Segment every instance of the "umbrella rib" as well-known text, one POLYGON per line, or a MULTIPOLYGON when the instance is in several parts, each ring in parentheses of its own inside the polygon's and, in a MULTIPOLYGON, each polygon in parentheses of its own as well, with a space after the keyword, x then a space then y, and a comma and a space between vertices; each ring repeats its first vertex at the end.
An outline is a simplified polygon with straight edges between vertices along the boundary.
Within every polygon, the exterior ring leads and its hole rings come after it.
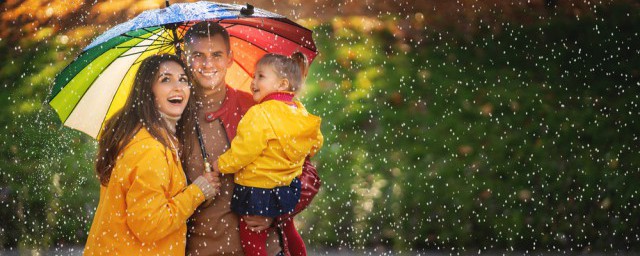
POLYGON ((172 39, 164 36, 162 35, 164 32, 165 31, 161 30, 156 34, 155 32, 151 31, 150 31, 146 28, 142 28, 142 30, 147 31, 145 32, 151 33, 158 36, 159 37, 167 40, 168 41, 172 41, 172 39))
POLYGON ((248 74, 250 74, 250 72, 239 62, 234 59, 234 61, 237 65, 238 63, 238 66, 248 74))
POLYGON ((223 28, 227 29, 233 27, 239 24, 234 24, 236 23, 232 24, 223 28))
POLYGON ((154 48, 150 48, 140 51, 132 53, 121 55, 117 58, 125 57, 141 53, 148 51, 150 51, 160 49, 164 47, 166 47, 166 45, 162 45, 154 48))
POLYGON ((125 34, 123 36, 130 38, 131 38, 134 39, 132 38, 138 39, 147 40, 156 41, 154 40, 156 39, 152 40, 148 38, 145 38, 137 36, 133 36, 125 34))
MULTIPOLYGON (((163 37, 161 34, 163 33, 162 29, 158 29, 157 32, 152 31, 147 28, 141 28, 141 30, 146 31, 144 32, 150 33, 159 37, 163 37)), ((125 33, 123 36, 131 38, 135 38, 145 40, 150 40, 152 39, 146 38, 145 38, 138 36, 132 36, 125 33)), ((168 38, 167 38, 167 39, 171 40, 168 38)), ((155 39, 152 40, 155 41, 155 39)), ((127 33, 129 33, 128 31, 127 33)))
POLYGON ((126 46, 116 46, 115 49, 128 49, 142 47, 159 46, 163 46, 169 44, 164 42, 166 41, 162 41, 161 43, 154 43, 146 45, 142 45, 126 46))
MULTIPOLYGON (((158 48, 147 50, 150 51, 159 49, 158 52, 160 52, 164 49, 167 48, 171 48, 171 45, 165 45, 163 46, 158 48)), ((132 64, 135 65, 145 60, 143 59, 139 59, 137 60, 132 64)))
POLYGON ((249 41, 245 40, 244 39, 234 35, 230 35, 230 37, 234 37, 239 39, 252 45, 259 49, 264 51, 268 53, 269 53, 269 51, 260 46, 249 41))
MULTIPOLYGON (((169 49, 170 50, 172 46, 173 45, 168 44, 170 45, 164 45, 164 46, 160 48, 158 52, 162 52, 166 49, 169 49)), ((168 52, 167 50, 166 52, 168 52)))
MULTIPOLYGON (((125 36, 131 38, 135 38, 145 40, 158 41, 161 43, 153 43, 146 45, 123 46, 117 46, 114 48, 119 49, 128 49, 142 47, 159 46, 170 45, 173 40, 169 38, 162 35, 165 32, 161 30, 157 32, 155 32, 151 31, 146 28, 142 28, 142 30, 157 36, 164 40, 160 40, 154 39, 152 40, 148 38, 144 38, 136 36, 124 35, 125 36)), ((124 55, 120 57, 125 57, 129 55, 124 55)), ((153 50, 158 48, 153 48, 155 49, 150 49, 153 50)))

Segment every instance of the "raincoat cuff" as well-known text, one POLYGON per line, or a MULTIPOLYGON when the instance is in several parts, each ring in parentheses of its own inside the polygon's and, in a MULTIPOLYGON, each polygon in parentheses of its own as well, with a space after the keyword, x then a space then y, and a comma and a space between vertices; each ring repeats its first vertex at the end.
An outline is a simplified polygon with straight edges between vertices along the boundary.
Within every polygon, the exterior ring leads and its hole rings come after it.
POLYGON ((191 184, 185 188, 184 193, 187 194, 192 195, 195 200, 194 201, 194 208, 198 206, 205 201, 205 196, 201 189, 195 184, 191 184))

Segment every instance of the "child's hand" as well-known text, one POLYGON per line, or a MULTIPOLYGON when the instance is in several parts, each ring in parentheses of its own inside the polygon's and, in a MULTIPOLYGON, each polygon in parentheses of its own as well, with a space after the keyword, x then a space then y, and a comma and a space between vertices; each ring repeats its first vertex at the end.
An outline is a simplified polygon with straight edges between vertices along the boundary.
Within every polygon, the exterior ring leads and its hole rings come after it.
POLYGON ((220 173, 218 167, 217 161, 215 161, 212 166, 213 171, 209 172, 205 172, 204 176, 207 180, 215 189, 216 193, 215 192, 216 195, 220 193, 221 182, 220 181, 220 173))
POLYGON ((221 183, 220 181, 219 174, 215 172, 208 172, 210 173, 205 173, 203 176, 205 177, 209 184, 215 188, 216 192, 216 194, 218 194, 221 183))
POLYGON ((220 171, 218 164, 218 160, 217 160, 213 163, 212 168, 213 166, 213 173, 217 173, 219 177, 220 171))

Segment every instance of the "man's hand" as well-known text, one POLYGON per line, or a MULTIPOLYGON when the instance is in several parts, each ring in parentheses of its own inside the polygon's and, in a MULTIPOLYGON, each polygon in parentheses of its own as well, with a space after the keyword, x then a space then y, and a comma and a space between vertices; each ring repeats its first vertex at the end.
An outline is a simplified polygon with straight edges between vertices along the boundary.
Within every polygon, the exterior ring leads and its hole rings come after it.
POLYGON ((246 223, 248 228, 252 231, 256 232, 261 231, 268 229, 271 225, 274 219, 273 218, 256 215, 246 215, 242 217, 246 223))

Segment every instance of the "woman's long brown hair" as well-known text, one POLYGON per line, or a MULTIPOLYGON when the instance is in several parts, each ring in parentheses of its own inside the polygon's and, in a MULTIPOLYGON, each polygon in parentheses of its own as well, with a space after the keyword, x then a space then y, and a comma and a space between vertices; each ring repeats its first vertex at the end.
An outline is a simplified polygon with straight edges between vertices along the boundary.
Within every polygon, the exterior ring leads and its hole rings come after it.
MULTIPOLYGON (((193 146, 199 145, 197 131, 196 133, 197 117, 199 106, 203 103, 201 98, 204 93, 202 90, 201 86, 193 85, 191 91, 190 104, 188 104, 181 118, 176 125, 176 135, 181 144, 181 159, 183 168, 187 168, 189 160, 191 160, 192 154, 196 153, 196 148, 193 146)), ((191 73, 187 71, 190 81, 195 81, 191 73)))
MULTIPOLYGON (((100 135, 95 167, 99 179, 102 185, 107 186, 113 169, 123 148, 127 145, 138 131, 142 127, 146 128, 151 135, 166 147, 170 147, 171 143, 168 134, 170 133, 167 124, 161 119, 152 89, 152 87, 162 63, 171 61, 177 63, 187 72, 186 66, 180 58, 174 55, 166 54, 154 55, 143 60, 137 73, 129 96, 123 108, 107 121, 100 135)), ((182 116, 195 114, 195 109, 192 91, 182 116)))

